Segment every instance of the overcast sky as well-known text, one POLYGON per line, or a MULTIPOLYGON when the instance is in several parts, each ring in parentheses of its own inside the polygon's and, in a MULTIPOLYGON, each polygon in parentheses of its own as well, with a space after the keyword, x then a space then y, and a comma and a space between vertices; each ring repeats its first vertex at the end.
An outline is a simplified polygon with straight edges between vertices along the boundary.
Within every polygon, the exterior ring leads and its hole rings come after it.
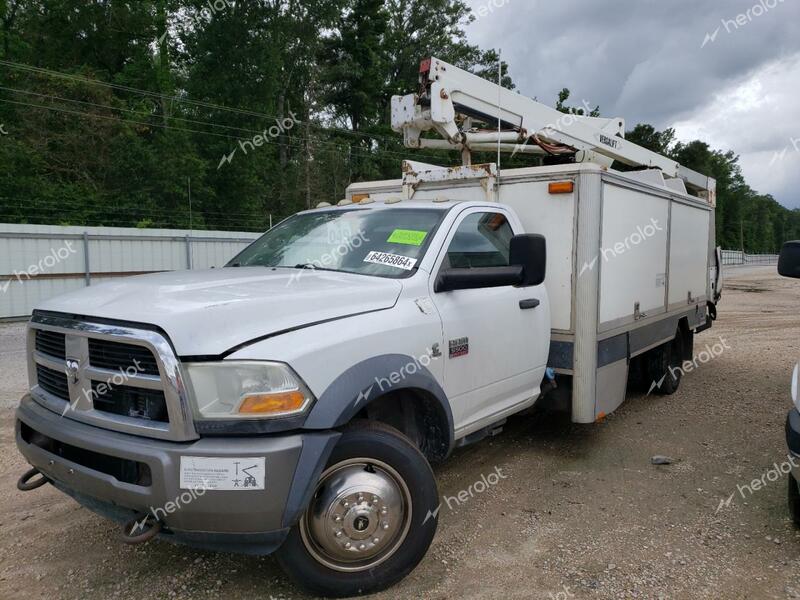
POLYGON ((624 117, 628 128, 645 121, 660 129, 674 127, 680 140, 702 139, 715 148, 737 152, 747 182, 759 192, 772 194, 779 202, 794 209, 800 205, 800 0, 466 0, 478 18, 467 30, 472 43, 501 49, 519 91, 552 105, 560 89, 567 86, 572 91, 571 104, 600 105, 602 115, 624 117))

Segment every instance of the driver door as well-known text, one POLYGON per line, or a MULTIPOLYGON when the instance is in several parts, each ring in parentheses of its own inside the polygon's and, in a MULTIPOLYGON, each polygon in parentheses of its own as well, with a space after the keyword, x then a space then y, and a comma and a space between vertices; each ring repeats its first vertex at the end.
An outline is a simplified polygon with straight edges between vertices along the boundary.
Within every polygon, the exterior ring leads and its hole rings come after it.
MULTIPOLYGON (((550 326, 547 298, 543 285, 526 287, 512 286, 457 290, 431 294, 442 318, 445 344, 443 349, 445 390, 455 410, 456 428, 465 434, 490 424, 505 412, 537 395, 545 371, 549 348, 550 326)), ((441 270, 509 266, 511 237, 522 231, 514 231, 509 216, 504 211, 473 208, 462 213, 450 233, 434 272, 431 285, 441 270)))

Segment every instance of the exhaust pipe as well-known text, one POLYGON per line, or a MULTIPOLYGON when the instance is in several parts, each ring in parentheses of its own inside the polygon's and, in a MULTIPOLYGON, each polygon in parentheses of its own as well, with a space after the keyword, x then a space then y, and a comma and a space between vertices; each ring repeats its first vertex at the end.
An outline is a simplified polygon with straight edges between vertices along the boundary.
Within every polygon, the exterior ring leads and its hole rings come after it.
POLYGON ((154 518, 150 513, 143 513, 123 525, 121 538, 124 543, 131 545, 135 545, 144 543, 155 537, 162 530, 162 523, 154 518))
POLYGON ((17 489, 21 491, 31 491, 40 487, 51 481, 36 468, 32 468, 24 473, 17 482, 17 489), (32 479, 37 475, 41 476, 37 479, 32 479))

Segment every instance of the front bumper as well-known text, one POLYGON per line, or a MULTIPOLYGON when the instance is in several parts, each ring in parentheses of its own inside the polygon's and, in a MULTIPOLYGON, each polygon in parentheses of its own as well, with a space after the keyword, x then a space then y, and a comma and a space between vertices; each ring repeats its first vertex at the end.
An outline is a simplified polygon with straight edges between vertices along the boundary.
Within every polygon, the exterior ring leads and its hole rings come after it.
POLYGON ((69 419, 42 407, 28 395, 22 400, 16 414, 16 444, 28 462, 49 478, 55 486, 92 510, 119 521, 128 521, 140 514, 158 512, 163 526, 162 538, 209 549, 265 555, 278 548, 307 505, 320 474, 340 433, 333 431, 289 434, 265 437, 202 438, 193 442, 173 443, 109 431, 69 419), (230 491, 207 490, 201 496, 179 486, 181 456, 224 458, 265 457, 266 481, 264 490, 230 491), (133 482, 117 473, 140 472, 133 482), (165 507, 178 505, 178 509, 165 511, 165 507))

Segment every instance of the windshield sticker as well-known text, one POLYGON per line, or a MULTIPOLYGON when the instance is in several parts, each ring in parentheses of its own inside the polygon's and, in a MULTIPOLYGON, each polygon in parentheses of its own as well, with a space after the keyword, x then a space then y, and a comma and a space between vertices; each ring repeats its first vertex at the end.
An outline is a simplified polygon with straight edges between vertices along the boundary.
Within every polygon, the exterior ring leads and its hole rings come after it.
POLYGON ((363 261, 364 262, 390 266, 407 270, 412 270, 416 264, 417 260, 409 257, 388 253, 372 251, 367 254, 363 261))
POLYGON ((395 229, 387 240, 388 243, 402 244, 416 246, 421 246, 428 232, 423 231, 399 229, 395 229))

